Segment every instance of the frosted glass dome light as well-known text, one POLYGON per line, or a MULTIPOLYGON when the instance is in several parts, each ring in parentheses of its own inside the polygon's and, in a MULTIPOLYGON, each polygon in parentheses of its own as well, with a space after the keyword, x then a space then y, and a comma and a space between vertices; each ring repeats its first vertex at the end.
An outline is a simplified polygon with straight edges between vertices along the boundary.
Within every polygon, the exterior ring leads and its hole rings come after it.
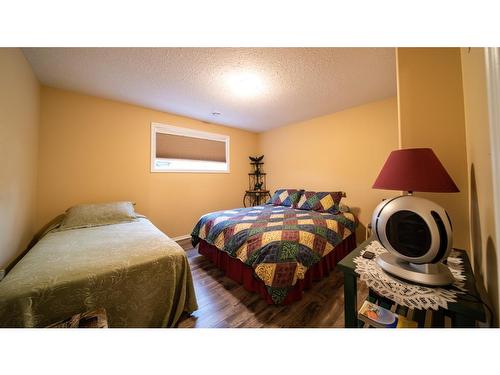
POLYGON ((253 97, 257 96, 265 91, 265 86, 261 76, 255 72, 245 71, 236 72, 228 73, 225 78, 226 83, 228 87, 235 96, 246 98, 253 97))

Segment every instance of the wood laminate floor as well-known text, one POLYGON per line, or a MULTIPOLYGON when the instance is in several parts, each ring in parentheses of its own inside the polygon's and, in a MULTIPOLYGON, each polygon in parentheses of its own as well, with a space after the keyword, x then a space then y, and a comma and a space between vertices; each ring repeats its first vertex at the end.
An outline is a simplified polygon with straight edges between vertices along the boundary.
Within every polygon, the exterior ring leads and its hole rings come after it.
MULTIPOLYGON (((241 285, 224 276, 222 272, 206 258, 198 254, 197 249, 189 248, 187 253, 193 276, 199 309, 190 315, 186 314, 182 316, 178 324, 178 328, 200 328, 273 327, 305 327, 309 328, 318 327, 344 327, 343 298, 343 276, 341 272, 336 270, 331 272, 327 278, 313 284, 312 288, 305 291, 302 300, 283 306, 268 305, 258 294, 246 291, 241 285)), ((358 304, 362 303, 368 293, 366 286, 358 281, 358 304)))

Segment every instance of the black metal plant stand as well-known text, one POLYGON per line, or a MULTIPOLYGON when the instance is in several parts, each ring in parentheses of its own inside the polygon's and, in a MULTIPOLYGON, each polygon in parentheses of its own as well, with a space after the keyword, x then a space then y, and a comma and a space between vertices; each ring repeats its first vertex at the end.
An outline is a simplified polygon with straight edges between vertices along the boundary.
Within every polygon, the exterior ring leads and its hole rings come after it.
POLYGON ((250 158, 251 160, 252 172, 248 174, 249 178, 249 189, 245 193, 243 200, 244 207, 254 206, 264 204, 267 199, 271 197, 269 190, 266 189, 266 173, 262 172, 262 167, 264 163, 262 162, 263 156, 256 158, 250 158))

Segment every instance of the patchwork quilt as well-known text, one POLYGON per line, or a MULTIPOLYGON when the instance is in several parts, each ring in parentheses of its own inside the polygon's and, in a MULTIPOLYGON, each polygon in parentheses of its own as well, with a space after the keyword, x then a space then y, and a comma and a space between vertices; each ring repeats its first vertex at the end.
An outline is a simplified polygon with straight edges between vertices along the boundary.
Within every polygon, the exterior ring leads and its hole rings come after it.
POLYGON ((296 209, 282 206, 265 205, 210 213, 201 217, 192 232, 192 242, 195 247, 201 239, 252 267, 256 276, 264 282, 275 304, 279 304, 283 302, 289 290, 299 279, 303 279, 306 271, 323 257, 334 250, 335 246, 354 232, 357 222, 353 214, 347 211, 337 214, 296 209))

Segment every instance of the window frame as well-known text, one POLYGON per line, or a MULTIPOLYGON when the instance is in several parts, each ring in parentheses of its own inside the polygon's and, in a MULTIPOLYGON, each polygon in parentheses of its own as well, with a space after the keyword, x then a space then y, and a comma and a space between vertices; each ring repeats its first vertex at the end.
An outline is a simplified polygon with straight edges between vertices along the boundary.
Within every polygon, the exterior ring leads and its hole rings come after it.
POLYGON ((151 148, 150 171, 154 173, 230 173, 230 136, 187 128, 180 127, 156 122, 151 122, 151 148), (225 142, 226 168, 225 170, 200 169, 160 169, 156 167, 156 134, 158 133, 167 134, 209 140, 225 142))

